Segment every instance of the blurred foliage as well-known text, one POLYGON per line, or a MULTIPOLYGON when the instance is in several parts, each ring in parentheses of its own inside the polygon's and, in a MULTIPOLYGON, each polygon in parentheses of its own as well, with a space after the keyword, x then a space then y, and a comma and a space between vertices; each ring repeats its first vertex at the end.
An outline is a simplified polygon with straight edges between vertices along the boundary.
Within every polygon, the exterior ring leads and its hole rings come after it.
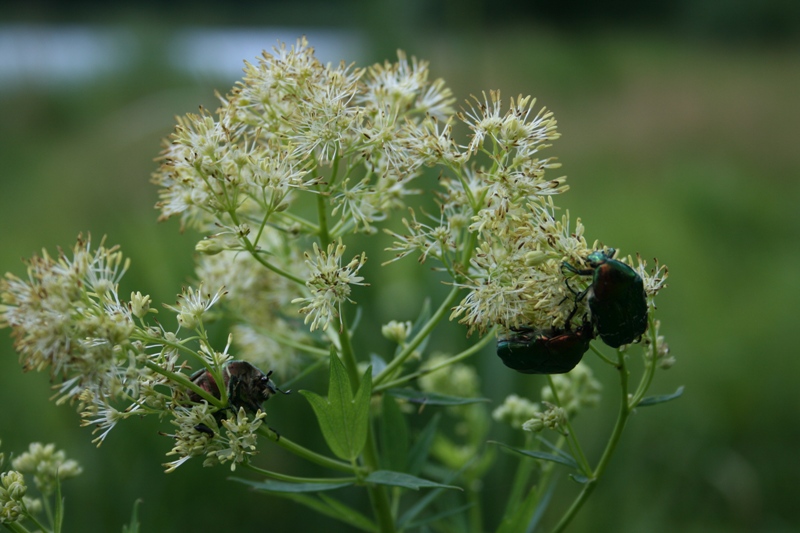
MULTIPOLYGON (((587 225, 587 238, 667 263, 670 268, 670 286, 659 298, 661 326, 679 363, 655 384, 654 395, 687 385, 683 398, 632 419, 606 478, 577 519, 572 531, 791 531, 800 521, 796 485, 800 436, 796 383, 800 362, 789 336, 800 291, 796 270, 800 229, 800 153, 795 146, 800 122, 800 64, 795 45, 764 47, 629 31, 560 32, 526 24, 523 13, 511 29, 477 21, 463 31, 407 33, 402 26, 372 41, 368 61, 384 59, 386 50, 400 48, 431 61, 433 74, 444 77, 460 99, 497 87, 507 96, 532 93, 557 116, 562 137, 547 154, 560 157, 572 189, 560 202, 587 225)), ((147 182, 161 139, 171 132, 175 116, 214 104, 213 90, 227 91, 233 80, 188 79, 166 70, 155 46, 149 59, 123 75, 57 91, 28 88, 0 94, 0 228, 0 270, 23 274, 19 258, 59 246, 70 247, 79 231, 108 236, 134 261, 120 293, 139 289, 169 304, 191 276, 194 238, 180 235, 177 223, 156 224, 156 190, 147 182)), ((143 498, 138 514, 144 531, 226 530, 229 522, 244 530, 320 530, 326 522, 288 502, 252 493, 229 481, 226 468, 204 469, 193 461, 167 476, 159 465, 172 443, 150 421, 122 426, 97 450, 72 409, 48 403, 48 376, 21 373, 5 330, 0 337, 0 400, 5 406, 0 431, 5 451, 21 450, 31 441, 52 442, 82 463, 85 473, 67 486, 66 531, 118 531, 129 519, 134 500, 143 498)), ((375 331, 375 351, 386 347, 378 326, 392 317, 408 321, 430 287, 414 289, 413 269, 380 265, 375 259, 365 274, 375 289, 354 296, 367 312, 360 327, 375 331)), ((321 444, 309 406, 297 395, 268 403, 268 423, 298 442, 321 444)), ((475 358, 487 395, 497 402, 511 391, 534 397, 545 382, 539 377, 512 375, 489 350, 475 358)), ((502 500, 517 459, 501 454, 484 487, 489 500, 502 500)), ((310 469, 275 447, 265 445, 260 458, 267 468, 303 475, 310 469)), ((611 422, 602 416, 577 420, 577 432, 605 431, 611 422)), ((564 477, 552 505, 562 507, 575 489, 564 477)), ((433 11, 446 20, 457 20, 456 8, 445 1, 433 11)), ((292 386, 324 391, 324 376, 307 379, 292 386)), ((436 346, 445 351, 466 343, 462 328, 451 326, 453 346, 436 346)), ((773 1, 752 6, 774 6, 796 15, 796 4, 773 1)), ((690 3, 711 22, 713 2, 690 3)), ((150 27, 147 39, 167 30, 165 25, 150 27)), ((365 30, 374 39, 389 22, 365 30)), ((487 524, 499 521, 489 508, 487 524)), ((510 443, 509 434, 491 436, 510 443)), ((702 26, 702 17, 684 21, 702 26)))

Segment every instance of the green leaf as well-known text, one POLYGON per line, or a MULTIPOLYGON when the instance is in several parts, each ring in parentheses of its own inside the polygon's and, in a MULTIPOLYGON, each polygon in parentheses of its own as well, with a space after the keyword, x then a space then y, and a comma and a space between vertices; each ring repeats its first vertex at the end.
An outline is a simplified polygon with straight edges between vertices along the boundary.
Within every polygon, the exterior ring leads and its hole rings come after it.
POLYGON ((122 533, 139 533, 140 525, 138 519, 138 506, 142 503, 142 499, 137 499, 134 503, 130 523, 122 527, 122 533))
POLYGON ((343 426, 341 417, 336 418, 332 408, 328 401, 315 393, 310 391, 300 390, 300 394, 304 396, 310 404, 316 416, 322 433, 328 446, 335 455, 342 459, 349 459, 348 449, 344 433, 346 430, 343 426))
POLYGON ((683 395, 684 390, 684 386, 680 386, 674 393, 666 395, 654 396, 644 398, 640 401, 636 407, 645 407, 667 402, 678 398, 683 395))
POLYGON ((428 392, 424 392, 412 389, 390 389, 385 392, 395 397, 414 403, 433 405, 461 405, 484 402, 489 402, 489 398, 468 398, 452 396, 428 392))
POLYGON ((296 493, 292 494, 288 493, 277 493, 275 494, 307 506, 320 514, 345 522, 359 529, 373 533, 378 530, 377 526, 368 519, 356 511, 333 499, 321 494, 317 497, 296 493))
POLYGON ((469 503, 464 505, 446 510, 426 517, 417 521, 412 522, 408 524, 407 529, 415 529, 429 523, 435 522, 447 517, 461 514, 474 506, 474 503, 469 503))
POLYGON ((367 434, 369 427, 369 412, 372 389, 372 372, 371 367, 368 367, 361 379, 359 388, 353 401, 352 419, 348 420, 348 424, 352 424, 351 431, 351 458, 354 459, 360 454, 366 444, 367 434))
POLYGON ((381 373, 387 366, 386 361, 379 355, 371 352, 370 357, 370 363, 373 369, 372 372, 373 378, 381 373))
MULTIPOLYGON (((422 330, 429 320, 431 315, 431 305, 430 298, 426 298, 423 303, 418 316, 407 335, 407 341, 414 339, 418 333, 422 330)), ((430 337, 430 335, 425 337, 423 341, 417 346, 416 351, 423 354, 430 337)), ((395 355, 399 354, 405 348, 401 343, 396 347, 395 355)))
MULTIPOLYGON (((437 499, 441 495, 445 493, 443 488, 435 488, 422 497, 401 516, 398 521, 398 528, 401 530, 408 528, 407 524, 411 523, 417 516, 437 499)), ((476 461, 476 457, 465 462, 463 466, 457 471, 448 472, 442 479, 442 483, 449 483, 461 475, 465 471, 472 467, 476 461)))
POLYGON ((378 529, 375 524, 364 515, 342 503, 325 494, 320 494, 319 497, 332 509, 339 514, 340 519, 349 523, 358 528, 368 531, 377 531, 378 529))
POLYGON ((299 391, 309 402, 314 411, 325 440, 332 452, 340 458, 351 461, 358 457, 366 442, 368 426, 369 404, 371 392, 371 368, 367 369, 354 399, 352 387, 345 368, 332 347, 330 358, 330 370, 329 393, 327 400, 311 391, 299 391))
POLYGON ((490 443, 497 444, 516 453, 538 459, 561 464, 578 470, 578 465, 574 458, 568 455, 558 455, 532 450, 526 450, 513 447, 497 441, 489 441, 490 443))
POLYGON ((430 453, 437 430, 440 419, 440 413, 436 413, 420 434, 408 454, 408 465, 407 472, 413 475, 420 473, 430 453))
POLYGON ((525 497, 516 507, 513 512, 509 513, 504 516, 499 528, 497 529, 497 533, 514 533, 526 531, 525 525, 530 523, 528 517, 534 514, 537 506, 537 499, 536 501, 537 491, 535 486, 530 488, 529 492, 525 497))
POLYGON ((382 411, 379 424, 381 448, 381 465, 388 470, 405 471, 408 459, 408 429, 405 418, 395 399, 388 395, 383 395, 382 404, 382 411))
POLYGON ((407 474, 393 471, 380 470, 370 473, 365 479, 366 482, 384 485, 397 486, 417 490, 421 488, 446 488, 460 490, 464 490, 459 487, 452 485, 447 485, 438 483, 407 474))
POLYGON ((272 480, 262 481, 256 481, 239 478, 231 477, 230 480, 245 484, 250 486, 255 490, 267 492, 282 493, 299 493, 328 491, 348 486, 354 484, 349 482, 322 483, 312 482, 300 483, 284 482, 272 480))
POLYGON ((551 483, 539 502, 528 525, 527 531, 530 532, 536 531, 537 527, 548 507, 556 488, 556 483, 551 483))
POLYGON ((60 533, 63 526, 64 512, 64 500, 62 497, 59 475, 56 472, 56 487, 55 510, 55 514, 53 522, 53 533, 60 533))

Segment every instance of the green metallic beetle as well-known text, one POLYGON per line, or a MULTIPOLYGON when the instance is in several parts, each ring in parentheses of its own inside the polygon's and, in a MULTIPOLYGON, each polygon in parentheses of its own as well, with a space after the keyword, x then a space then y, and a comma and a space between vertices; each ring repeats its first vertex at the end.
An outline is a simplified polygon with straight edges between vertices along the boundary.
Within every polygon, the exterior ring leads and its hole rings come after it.
POLYGON ((586 269, 579 269, 567 263, 562 263, 563 268, 580 275, 592 275, 592 284, 584 291, 576 294, 576 301, 587 295, 588 305, 591 312, 591 320, 604 343, 615 348, 632 342, 638 338, 646 331, 648 323, 648 309, 643 281, 637 272, 628 265, 613 258, 617 250, 609 247, 608 252, 596 251, 590 254, 585 261, 590 268, 586 269))
POLYGON ((576 330, 572 331, 568 323, 566 328, 562 330, 551 328, 544 330, 528 327, 512 330, 510 334, 506 337, 498 339, 497 348, 497 354, 506 366, 525 374, 559 374, 569 372, 578 364, 589 347, 590 342, 594 336, 593 327, 590 322, 586 321, 576 330))

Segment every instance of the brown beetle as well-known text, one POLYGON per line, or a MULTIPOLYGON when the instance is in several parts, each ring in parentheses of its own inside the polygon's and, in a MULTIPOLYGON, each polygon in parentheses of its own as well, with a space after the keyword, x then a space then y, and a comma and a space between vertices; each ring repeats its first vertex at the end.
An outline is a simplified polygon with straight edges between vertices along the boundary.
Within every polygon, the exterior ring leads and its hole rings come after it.
MULTIPOLYGON (((262 403, 278 392, 287 394, 291 391, 281 391, 270 378, 273 372, 269 370, 266 374, 249 362, 238 360, 228 361, 223 367, 222 375, 228 398, 228 407, 235 409, 244 408, 247 413, 256 413, 260 408, 262 403)), ((191 381, 210 394, 219 399, 221 396, 218 384, 207 369, 201 369, 190 376, 191 381)), ((189 399, 193 402, 200 402, 204 400, 196 392, 189 390, 189 399)))

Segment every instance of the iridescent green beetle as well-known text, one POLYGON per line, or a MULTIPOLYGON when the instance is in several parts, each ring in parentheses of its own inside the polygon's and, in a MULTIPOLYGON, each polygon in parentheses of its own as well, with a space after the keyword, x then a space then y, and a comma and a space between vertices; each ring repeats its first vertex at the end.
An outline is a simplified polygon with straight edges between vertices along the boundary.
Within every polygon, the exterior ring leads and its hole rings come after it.
POLYGON ((585 321, 577 330, 572 331, 568 324, 566 329, 560 330, 551 328, 544 330, 529 327, 513 330, 508 336, 498 339, 497 348, 497 354, 506 366, 525 374, 557 374, 569 372, 578 364, 589 347, 590 342, 594 336, 592 323, 585 321))
POLYGON ((576 274, 593 276, 591 285, 584 291, 576 295, 579 300, 588 293, 588 305, 591 312, 591 320, 604 343, 615 348, 634 341, 646 331, 648 323, 648 309, 643 281, 637 272, 628 265, 612 258, 617 251, 609 247, 608 252, 596 251, 590 254, 585 261, 591 267, 587 269, 578 269, 567 263, 563 263, 563 267, 576 274))

